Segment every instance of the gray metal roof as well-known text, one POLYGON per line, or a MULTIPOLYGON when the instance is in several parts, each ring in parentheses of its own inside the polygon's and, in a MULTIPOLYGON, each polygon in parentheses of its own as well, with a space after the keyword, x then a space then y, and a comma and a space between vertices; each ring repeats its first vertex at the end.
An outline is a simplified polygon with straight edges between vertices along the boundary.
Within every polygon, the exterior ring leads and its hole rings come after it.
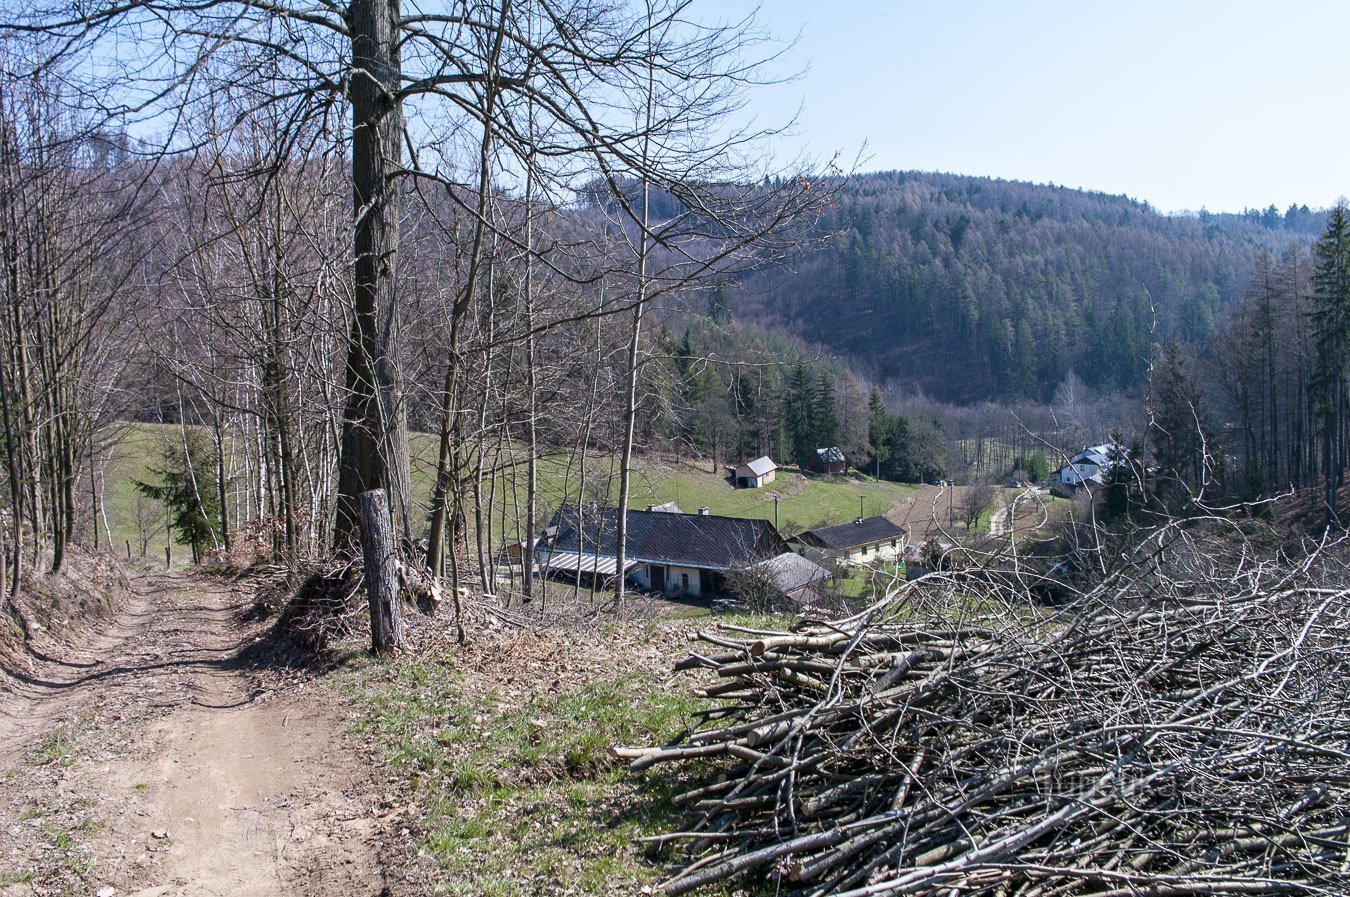
POLYGON ((759 477, 764 475, 777 469, 777 465, 767 456, 763 456, 738 465, 738 469, 745 468, 749 470, 754 476, 759 477))
POLYGON ((805 557, 791 552, 786 552, 760 562, 756 566, 765 569, 769 578, 780 591, 787 593, 830 577, 829 571, 805 557))
MULTIPOLYGON (((759 560, 788 551, 786 544, 769 521, 711 515, 629 510, 627 514, 627 535, 626 560, 643 563, 656 563, 724 571, 739 569, 759 560)), ((617 550, 617 513, 616 509, 584 510, 579 517, 575 507, 567 507, 556 512, 550 525, 558 527, 558 533, 553 545, 555 551, 614 557, 617 550)))
POLYGON ((843 550, 876 543, 898 539, 906 533, 904 529, 883 516, 867 517, 848 523, 805 531, 794 539, 803 543, 833 550, 843 550))
MULTIPOLYGON (((589 553, 580 555, 575 552, 550 552, 544 555, 544 564, 547 570, 553 572, 588 573, 602 575, 615 575, 617 568, 617 559, 612 556, 599 556, 589 553)), ((637 562, 625 562, 625 572, 637 566, 637 562)))

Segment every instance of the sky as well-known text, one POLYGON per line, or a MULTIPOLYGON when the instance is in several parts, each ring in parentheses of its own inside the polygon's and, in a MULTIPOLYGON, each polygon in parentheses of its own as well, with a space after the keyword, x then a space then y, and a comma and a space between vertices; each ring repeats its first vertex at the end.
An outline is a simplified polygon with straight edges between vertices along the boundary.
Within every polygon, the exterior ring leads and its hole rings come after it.
MULTIPOLYGON (((860 156, 859 170, 931 170, 1050 183, 1134 197, 1164 211, 1229 211, 1295 204, 1326 208, 1350 192, 1350 2, 1298 0, 1099 3, 1031 0, 762 0, 758 17, 781 40, 797 39, 775 64, 780 72, 803 72, 790 83, 757 88, 748 104, 759 122, 786 121, 801 108, 794 134, 776 141, 779 156, 799 151, 825 160, 837 153, 847 168, 860 156)), ((712 0, 711 7, 730 17, 752 6, 739 0, 712 0)))

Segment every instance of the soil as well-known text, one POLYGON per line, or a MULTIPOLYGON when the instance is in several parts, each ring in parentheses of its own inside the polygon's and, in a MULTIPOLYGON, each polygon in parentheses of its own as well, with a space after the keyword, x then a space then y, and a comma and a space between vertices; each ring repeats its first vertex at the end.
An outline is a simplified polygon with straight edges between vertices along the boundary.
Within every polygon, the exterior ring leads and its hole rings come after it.
POLYGON ((944 533, 955 533, 965 531, 959 522, 967 487, 950 485, 938 486, 925 484, 896 504, 886 515, 892 521, 904 527, 908 533, 908 541, 914 545, 932 538, 941 538, 944 533))
POLYGON ((301 674, 278 672, 278 650, 261 622, 248 620, 252 592, 222 580, 173 571, 134 579, 131 596, 121 612, 75 649, 40 656, 0 698, 0 895, 88 894, 108 895, 378 895, 392 893, 380 862, 393 820, 361 745, 350 743, 345 699, 301 674))

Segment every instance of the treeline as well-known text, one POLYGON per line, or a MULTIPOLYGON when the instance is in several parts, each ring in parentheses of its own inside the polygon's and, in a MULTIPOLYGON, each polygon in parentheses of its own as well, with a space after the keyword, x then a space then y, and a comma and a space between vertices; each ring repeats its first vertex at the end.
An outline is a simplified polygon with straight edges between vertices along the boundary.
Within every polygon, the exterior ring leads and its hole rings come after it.
POLYGON ((1047 400, 1072 371, 1098 390, 1139 389, 1145 381, 1152 347, 1169 339, 1202 346, 1242 291, 1261 251, 1278 252, 1291 238, 1305 233, 1312 211, 1291 208, 1270 228, 1265 215, 1162 216, 1147 205, 1126 198, 1057 187, 942 174, 891 172, 859 176, 849 181, 820 223, 821 232, 835 235, 820 249, 797 259, 791 268, 741 280, 735 302, 743 319, 784 330, 849 358, 859 369, 918 388, 939 399, 958 402, 1047 400))
POLYGON ((648 418, 645 447, 678 454, 691 453, 711 461, 712 468, 765 455, 808 471, 815 466, 817 449, 839 448, 850 467, 888 479, 914 482, 946 475, 951 443, 934 412, 891 412, 877 390, 839 362, 810 355, 800 347, 732 322, 729 313, 719 311, 724 295, 720 284, 709 291, 707 324, 696 330, 688 325, 675 336, 684 315, 673 316, 657 338, 665 361, 651 408, 662 409, 648 418))
POLYGON ((1162 357, 1152 400, 1156 410, 1151 440, 1166 474, 1188 484, 1191 496, 1208 479, 1211 493, 1253 500, 1291 489, 1318 487, 1333 519, 1338 515, 1338 495, 1350 457, 1350 269, 1350 213, 1339 205, 1326 216, 1324 230, 1310 249, 1292 245, 1278 257, 1259 255, 1248 289, 1221 323, 1213 340, 1198 353, 1171 345, 1162 357))

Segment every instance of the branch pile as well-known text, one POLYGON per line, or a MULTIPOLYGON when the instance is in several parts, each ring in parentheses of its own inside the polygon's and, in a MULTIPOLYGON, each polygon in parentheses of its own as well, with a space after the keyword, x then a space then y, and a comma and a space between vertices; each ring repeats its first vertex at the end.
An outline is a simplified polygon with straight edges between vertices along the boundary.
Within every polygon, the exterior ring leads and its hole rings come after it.
POLYGON ((914 583, 856 617, 774 633, 728 627, 699 633, 700 649, 676 666, 716 674, 701 694, 718 702, 679 744, 614 750, 640 770, 662 763, 683 764, 696 782, 676 800, 691 816, 687 829, 650 840, 686 845, 687 865, 663 887, 670 896, 755 875, 777 881, 778 893, 806 895, 995 895, 1350 894, 1350 591, 1327 586, 1313 558, 1300 565, 1260 564, 1243 555, 1221 564, 1174 532, 1065 610, 1037 610, 1021 578, 974 571, 914 583))

